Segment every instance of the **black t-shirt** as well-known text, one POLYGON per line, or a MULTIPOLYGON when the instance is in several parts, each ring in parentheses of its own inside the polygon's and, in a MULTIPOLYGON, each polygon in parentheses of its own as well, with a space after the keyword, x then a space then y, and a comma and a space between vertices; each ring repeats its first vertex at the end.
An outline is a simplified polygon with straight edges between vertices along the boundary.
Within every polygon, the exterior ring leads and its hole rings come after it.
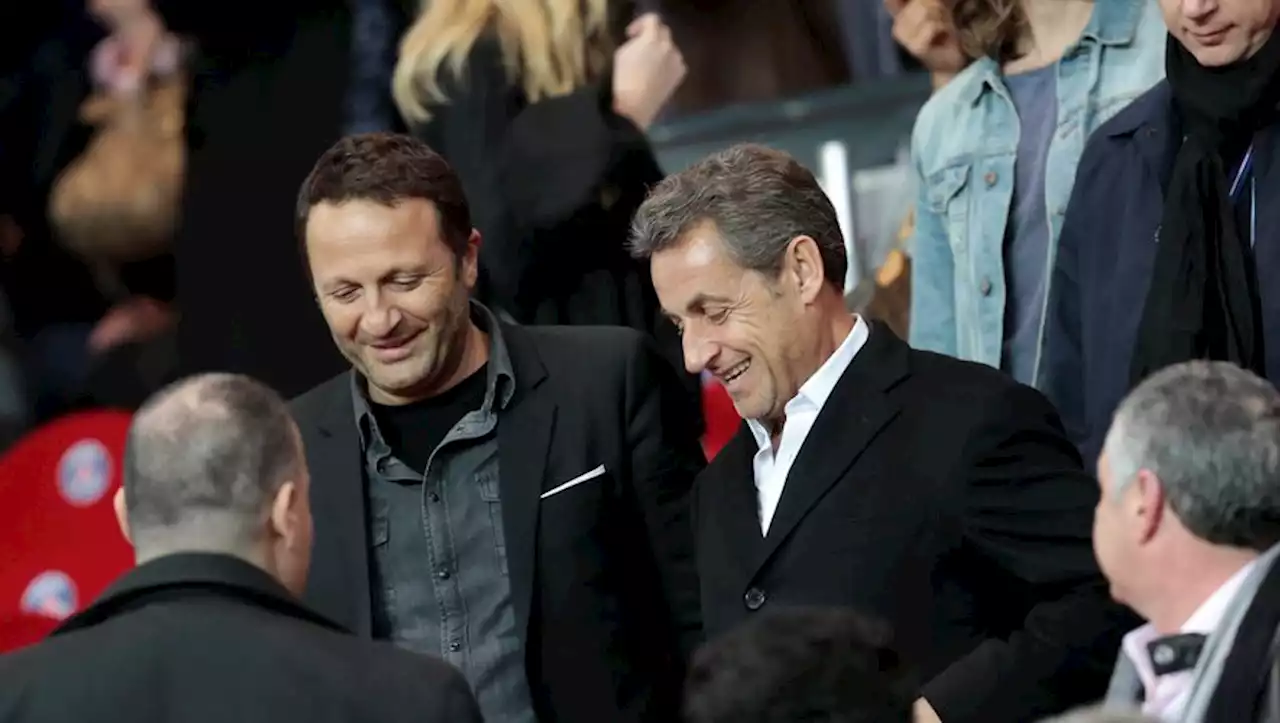
POLYGON ((484 401, 488 376, 486 364, 459 384, 438 396, 405 405, 390 405, 372 404, 371 407, 382 435, 395 457, 420 473, 424 472, 431 455, 452 429, 467 413, 480 409, 484 401))

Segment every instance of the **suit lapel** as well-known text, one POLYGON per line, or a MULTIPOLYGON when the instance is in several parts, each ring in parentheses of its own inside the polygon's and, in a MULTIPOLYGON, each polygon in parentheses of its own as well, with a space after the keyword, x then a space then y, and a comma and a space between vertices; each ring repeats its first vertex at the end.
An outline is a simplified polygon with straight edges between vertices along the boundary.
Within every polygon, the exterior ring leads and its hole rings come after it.
MULTIPOLYGON (((753 459, 757 450, 756 441, 743 421, 738 432, 720 452, 714 462, 713 485, 721 489, 708 490, 709 494, 705 493, 709 506, 715 506, 715 512, 707 512, 708 517, 720 517, 738 555, 735 559, 755 562, 763 542, 759 518, 758 494, 754 481, 753 459)), ((747 570, 748 577, 755 570, 747 570)))
POLYGON ((516 382, 516 392, 507 407, 500 412, 498 429, 499 449, 499 476, 502 516, 506 534, 510 588, 517 626, 523 642, 528 630, 536 571, 536 553, 541 494, 544 486, 547 457, 552 442, 556 413, 556 403, 544 386, 546 370, 532 345, 517 328, 503 326, 503 332, 516 382))
POLYGON ((886 392, 908 373, 908 347, 885 326, 877 323, 872 326, 870 337, 842 376, 820 412, 788 474, 783 492, 758 556, 756 570, 760 569, 834 484, 841 479, 881 431, 899 412, 898 405, 886 392))
POLYGON ((309 580, 307 597, 320 610, 363 637, 372 637, 370 578, 368 563, 368 545, 366 484, 361 462, 361 448, 350 395, 350 379, 344 374, 332 381, 312 438, 304 429, 304 440, 311 450, 312 511, 316 533, 314 537, 313 559, 319 562, 313 567, 309 580))

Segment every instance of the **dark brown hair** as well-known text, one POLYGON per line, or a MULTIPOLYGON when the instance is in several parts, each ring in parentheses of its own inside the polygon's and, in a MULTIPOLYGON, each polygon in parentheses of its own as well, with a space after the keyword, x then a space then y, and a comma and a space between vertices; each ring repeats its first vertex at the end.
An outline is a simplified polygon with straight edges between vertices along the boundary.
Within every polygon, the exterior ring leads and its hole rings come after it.
POLYGON ((471 215, 460 179, 445 159, 424 143, 408 135, 388 133, 370 133, 343 137, 321 156, 303 183, 297 198, 295 220, 302 258, 306 260, 306 228, 310 210, 319 204, 363 200, 391 206, 408 199, 421 199, 431 202, 437 210, 444 240, 456 255, 461 256, 465 251, 472 229, 471 215))
POLYGON ((962 51, 970 58, 988 57, 1000 63, 1011 61, 1022 55, 1019 44, 1026 31, 1026 19, 1019 0, 943 0, 951 17, 962 51))
POLYGON ((666 178, 654 188, 638 210, 633 221, 631 248, 633 255, 643 259, 681 242, 683 235, 702 222, 713 222, 731 258, 741 267, 768 274, 773 279, 781 269, 789 242, 804 234, 815 240, 822 258, 826 280, 843 290, 848 258, 835 209, 813 174, 785 152, 753 144, 739 144, 700 160, 687 169, 666 178))
POLYGON ((916 681, 893 649, 887 626, 848 609, 795 606, 766 611, 726 634, 705 644, 695 655, 687 675, 684 708, 687 723, 794 723, 798 721, 822 721, 828 723, 911 723, 916 681))

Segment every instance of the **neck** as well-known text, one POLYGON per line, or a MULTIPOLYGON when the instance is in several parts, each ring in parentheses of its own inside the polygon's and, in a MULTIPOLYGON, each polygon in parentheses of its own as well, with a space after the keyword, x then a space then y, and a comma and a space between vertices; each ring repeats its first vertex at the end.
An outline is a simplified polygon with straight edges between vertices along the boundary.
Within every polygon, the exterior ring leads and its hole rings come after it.
POLYGON ((1152 624, 1161 635, 1178 633, 1194 613, 1228 581, 1248 564, 1259 556, 1258 551, 1201 544, 1193 550, 1182 550, 1157 566, 1159 571, 1155 576, 1155 584, 1147 596, 1148 600, 1133 603, 1132 607, 1152 624))
POLYGON ((267 572, 274 577, 276 576, 271 556, 266 548, 265 544, 247 544, 231 545, 209 540, 178 538, 166 535, 164 539, 140 542, 135 541, 135 564, 139 566, 160 558, 180 554, 210 554, 234 557, 249 563, 267 572))
POLYGON ((1004 65, 1006 72, 1018 72, 1047 66, 1057 61, 1067 49, 1076 43, 1091 17, 1094 9, 1094 0, 1022 0, 1021 7, 1027 22, 1025 33, 1020 42, 1021 57, 1004 65))
POLYGON ((857 316, 847 310, 842 295, 836 294, 822 296, 816 303, 816 312, 822 315, 823 321, 809 348, 810 371, 804 378, 805 382, 831 357, 848 336, 856 323, 857 316))

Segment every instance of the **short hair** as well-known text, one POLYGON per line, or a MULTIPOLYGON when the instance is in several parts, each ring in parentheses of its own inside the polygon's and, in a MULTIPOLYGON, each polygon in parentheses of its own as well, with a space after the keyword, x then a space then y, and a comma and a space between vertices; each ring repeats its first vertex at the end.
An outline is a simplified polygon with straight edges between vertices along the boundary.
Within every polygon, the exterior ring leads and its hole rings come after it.
POLYGON ((1121 402, 1106 440, 1105 453, 1117 493, 1143 469, 1157 476, 1172 511, 1193 535, 1210 543, 1263 550, 1280 541, 1280 394, 1270 382, 1227 362, 1192 361, 1165 368, 1142 382, 1121 402))
POLYGON ((460 178, 445 159, 423 142, 409 135, 390 133, 368 133, 343 137, 321 155, 301 186, 296 203, 296 230, 302 258, 306 260, 306 227, 311 209, 322 203, 339 204, 351 200, 371 201, 390 207, 409 199, 419 199, 431 202, 437 210, 444 240, 456 256, 463 256, 472 230, 471 214, 460 178))
POLYGON ((234 538, 219 541, 229 545, 252 542, 280 486, 299 471, 302 464, 302 452, 294 423, 285 403, 277 393, 257 381, 241 375, 214 373, 194 376, 171 384, 152 396, 137 412, 128 431, 123 463, 125 499, 130 529, 135 545, 172 538, 188 537, 191 529, 205 529, 208 519, 217 520, 221 533, 234 538))
POLYGON ((1118 710, 1104 706, 1094 705, 1076 709, 1060 716, 1044 719, 1040 723, 1159 723, 1158 719, 1146 716, 1137 711, 1118 710))
POLYGON ((683 171, 669 176, 655 186, 634 215, 631 238, 632 255, 643 259, 681 243, 686 233, 705 222, 713 223, 731 258, 740 266, 776 278, 782 267, 787 246, 796 236, 807 235, 815 240, 822 258, 824 277, 838 288, 843 290, 849 259, 835 209, 813 174, 786 153, 755 144, 739 144, 704 158, 683 171))
POLYGON ((811 607, 789 607, 763 613, 728 634, 703 646, 695 655, 686 685, 685 712, 687 723, 792 723, 806 720, 815 723, 911 723, 916 692, 895 652, 889 646, 889 631, 878 623, 846 609, 811 607))

